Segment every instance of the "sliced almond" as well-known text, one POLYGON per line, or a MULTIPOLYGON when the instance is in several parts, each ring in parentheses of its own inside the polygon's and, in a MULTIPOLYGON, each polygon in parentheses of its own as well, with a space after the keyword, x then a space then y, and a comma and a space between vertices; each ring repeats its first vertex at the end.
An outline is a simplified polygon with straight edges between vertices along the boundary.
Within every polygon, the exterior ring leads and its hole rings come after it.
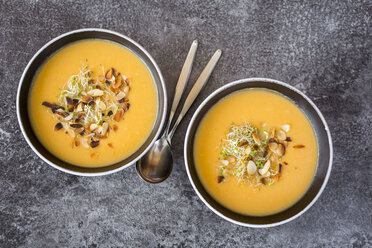
POLYGON ((96 134, 92 132, 93 133, 90 133, 85 137, 90 138, 94 138, 92 137, 96 134))
POLYGON ((222 164, 226 166, 230 163, 229 162, 228 160, 220 160, 221 164, 222 164))
POLYGON ((89 128, 92 132, 93 131, 98 128, 98 125, 94 123, 92 123, 89 128))
POLYGON ((123 109, 119 109, 115 115, 114 118, 114 120, 118 122, 122 119, 124 114, 124 110, 123 109))
POLYGON ((98 108, 102 111, 104 111, 106 108, 106 106, 104 102, 100 101, 97 102, 99 103, 96 102, 98 108))
POLYGON ((266 178, 266 177, 270 177, 271 173, 268 171, 263 175, 262 176, 266 178))
POLYGON ((108 129, 109 126, 107 122, 104 122, 102 125, 102 130, 101 134, 104 135, 107 133, 108 129))
POLYGON ((99 81, 101 82, 105 82, 105 77, 102 75, 101 74, 98 78, 99 81))
POLYGON ((123 99, 126 95, 123 91, 121 91, 116 95, 116 99, 119 100, 123 99))
POLYGON ((127 94, 128 94, 130 89, 129 86, 126 86, 123 90, 124 93, 127 94))
POLYGON ((249 175, 252 175, 256 173, 257 169, 256 165, 255 164, 252 160, 250 160, 247 165, 247 171, 249 175))
POLYGON ((113 82, 113 87, 115 88, 119 88, 121 85, 121 81, 122 81, 121 77, 117 77, 115 80, 114 84, 113 82))
POLYGON ((259 173, 262 175, 266 174, 267 173, 269 169, 271 164, 270 160, 268 160, 265 164, 263 168, 261 169, 259 169, 259 173))
POLYGON ((281 128, 285 133, 286 131, 286 133, 290 131, 290 125, 288 124, 284 124, 286 125, 282 125, 281 128))
POLYGON ((66 122, 61 122, 62 125, 65 130, 71 129, 70 128, 69 124, 65 123, 66 122))
POLYGON ((91 91, 87 92, 87 94, 92 96, 94 97, 101 96, 105 93, 101 90, 99 89, 92 89, 94 90, 89 90, 91 91))
POLYGON ((86 148, 89 148, 89 145, 86 138, 82 138, 81 141, 82 146, 86 148))
POLYGON ((102 126, 98 126, 96 130, 96 133, 101 134, 102 134, 102 130, 103 130, 102 126))
POLYGON ((278 146, 275 152, 276 152, 276 154, 280 157, 282 157, 285 153, 285 148, 283 144, 278 144, 278 146))
POLYGON ((286 135, 284 131, 280 130, 277 132, 277 136, 279 140, 279 141, 283 141, 286 140, 286 135))
POLYGON ((227 159, 229 163, 235 163, 236 161, 235 157, 233 156, 229 156, 227 159))
POLYGON ((67 122, 68 121, 72 119, 73 118, 73 114, 69 114, 68 116, 64 118, 67 122))
POLYGON ((76 112, 80 112, 83 111, 83 107, 84 105, 81 101, 79 104, 75 106, 75 110, 76 112))
POLYGON ((112 77, 113 76, 112 69, 109 69, 106 73, 105 75, 106 79, 110 80, 112 77))
POLYGON ((278 146, 279 145, 275 142, 270 142, 268 148, 269 146, 269 150, 273 152, 275 152, 278 146))
POLYGON ((110 87, 109 87, 112 92, 116 94, 119 93, 120 89, 119 91, 119 88, 114 88, 112 84, 111 83, 110 87))
POLYGON ((70 136, 75 137, 75 133, 74 130, 70 129, 67 130, 68 134, 70 134, 70 136))
POLYGON ((249 146, 247 146, 244 152, 244 155, 248 157, 250 155, 251 151, 251 147, 249 146))
POLYGON ((269 132, 269 138, 274 138, 275 134, 275 129, 273 128, 271 128, 269 132))
POLYGON ((261 144, 261 142, 257 134, 256 133, 252 133, 252 136, 255 143, 259 145, 261 144))
POLYGON ((273 152, 270 157, 270 161, 274 162, 275 164, 278 160, 279 159, 277 154, 275 153, 277 152, 273 152))
MULTIPOLYGON (((93 97, 91 96, 86 95, 86 96, 81 97, 80 100, 82 103, 87 103, 93 100, 93 97)), ((80 103, 79 104, 80 106, 80 103)))

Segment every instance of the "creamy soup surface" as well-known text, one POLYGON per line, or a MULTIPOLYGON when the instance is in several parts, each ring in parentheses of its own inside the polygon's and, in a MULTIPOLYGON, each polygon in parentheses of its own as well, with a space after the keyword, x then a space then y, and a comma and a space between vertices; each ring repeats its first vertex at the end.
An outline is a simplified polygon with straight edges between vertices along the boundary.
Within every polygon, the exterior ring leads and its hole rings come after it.
POLYGON ((116 43, 97 39, 91 39, 73 43, 64 47, 51 56, 41 67, 35 77, 29 96, 29 114, 32 126, 38 138, 45 147, 58 158, 75 165, 85 167, 97 167, 109 165, 124 159, 132 154, 142 145, 149 135, 155 122, 158 107, 157 92, 153 77, 142 60, 130 50, 116 43), (107 138, 100 140, 99 146, 86 148, 81 145, 77 146, 72 145, 73 138, 62 130, 55 131, 55 126, 58 121, 51 115, 51 110, 41 104, 45 101, 52 103, 56 102, 58 97, 65 86, 66 81, 73 75, 78 74, 83 65, 87 66, 96 77, 112 67, 130 80, 130 91, 128 95, 130 106, 120 122, 114 123, 118 127, 116 131, 111 130, 107 138))
POLYGON ((271 91, 259 89, 249 89, 233 93, 222 99, 209 110, 201 122, 196 133, 194 144, 194 159, 198 175, 205 188, 211 196, 221 204, 234 211, 245 215, 262 216, 273 214, 284 210, 292 205, 300 199, 309 187, 313 179, 317 164, 318 150, 316 137, 310 122, 305 115, 292 101, 281 95, 271 91), (230 124, 241 124, 246 122, 250 123, 255 126, 265 125, 278 128, 286 123, 291 127, 287 134, 292 140, 288 144, 285 154, 281 163, 284 163, 279 180, 271 185, 254 186, 240 182, 233 176, 227 181, 218 182, 219 173, 217 165, 221 150, 221 141, 225 136, 230 124), (293 147, 297 145, 305 146, 299 150, 293 147))

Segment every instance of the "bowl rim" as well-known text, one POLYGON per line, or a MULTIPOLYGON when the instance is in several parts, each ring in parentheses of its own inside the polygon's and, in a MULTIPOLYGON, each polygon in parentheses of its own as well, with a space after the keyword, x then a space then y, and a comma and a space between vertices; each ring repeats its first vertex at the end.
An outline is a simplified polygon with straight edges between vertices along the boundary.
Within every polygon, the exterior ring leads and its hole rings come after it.
MULTIPOLYGON (((108 175, 122 170, 136 163, 142 156, 148 152, 158 138, 164 126, 165 121, 167 113, 167 108, 168 100, 165 82, 163 76, 159 67, 151 55, 138 43, 132 39, 127 36, 117 32, 111 30, 100 28, 83 28, 70 31, 62 34, 50 40, 37 51, 32 57, 23 71, 22 75, 20 79, 17 91, 16 104, 17 119, 23 136, 28 144, 37 155, 45 162, 51 166, 63 172, 74 175, 83 176, 97 176, 108 175), (101 172, 81 172, 68 169, 62 167, 50 161, 41 154, 38 150, 32 143, 27 135, 22 123, 21 117, 20 100, 20 96, 21 90, 24 80, 25 75, 34 61, 39 55, 43 51, 52 44, 57 41, 67 36, 84 32, 98 32, 111 34, 120 38, 127 40, 139 49, 145 54, 156 70, 157 75, 162 86, 162 92, 164 96, 164 105, 163 109, 158 109, 158 114, 162 115, 160 122, 159 127, 149 145, 145 148, 143 152, 130 162, 112 170, 109 170, 101 172)), ((157 86, 157 90, 160 90, 157 86)))
POLYGON ((185 138, 184 147, 184 158, 186 171, 190 182, 194 190, 198 196, 207 207, 220 217, 234 224, 247 227, 258 228, 265 228, 278 226, 289 222, 297 218, 307 211, 318 199, 324 190, 330 176, 331 171, 332 167, 333 157, 333 147, 332 140, 329 128, 326 121, 324 117, 318 108, 311 99, 302 92, 293 86, 278 80, 267 78, 255 77, 253 78, 246 78, 234 81, 222 86, 214 91, 202 102, 194 113, 189 123, 186 134, 185 138), (327 135, 330 149, 329 152, 330 153, 327 172, 321 187, 316 195, 306 207, 296 214, 287 219, 281 221, 268 224, 254 224, 246 223, 239 221, 235 220, 224 215, 217 210, 207 202, 199 191, 194 182, 191 175, 187 153, 189 148, 187 145, 189 141, 190 137, 191 128, 193 125, 202 108, 216 95, 224 90, 233 86, 249 82, 267 82, 277 84, 286 87, 302 96, 314 109, 321 120, 325 128, 327 135))

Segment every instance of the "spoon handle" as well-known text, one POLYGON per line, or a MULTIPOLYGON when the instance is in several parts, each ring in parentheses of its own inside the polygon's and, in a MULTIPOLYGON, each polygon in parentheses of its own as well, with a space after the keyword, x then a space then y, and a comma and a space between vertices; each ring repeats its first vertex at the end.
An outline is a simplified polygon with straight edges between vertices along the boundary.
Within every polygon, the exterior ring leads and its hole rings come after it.
POLYGON ((175 113, 179 104, 182 95, 186 87, 192 68, 193 63, 198 45, 198 41, 194 40, 192 43, 184 64, 181 71, 175 90, 175 94, 172 105, 171 110, 166 128, 166 132, 165 135, 168 135, 170 126, 172 122, 175 113))
POLYGON ((205 85, 214 69, 218 61, 221 56, 222 52, 219 48, 214 54, 202 72, 192 88, 186 99, 183 107, 176 121, 168 135, 168 139, 169 141, 173 138, 174 133, 178 126, 180 122, 189 109, 200 92, 205 85))

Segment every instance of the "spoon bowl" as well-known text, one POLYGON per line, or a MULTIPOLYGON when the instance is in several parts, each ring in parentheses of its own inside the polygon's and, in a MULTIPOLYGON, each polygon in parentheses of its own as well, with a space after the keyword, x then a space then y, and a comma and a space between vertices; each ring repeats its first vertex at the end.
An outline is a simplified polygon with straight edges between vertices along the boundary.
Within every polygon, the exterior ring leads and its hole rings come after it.
POLYGON ((163 181, 168 178, 173 168, 173 156, 170 144, 164 135, 161 139, 157 140, 151 148, 137 163, 136 167, 139 174, 141 178, 150 183, 159 183, 163 181))

